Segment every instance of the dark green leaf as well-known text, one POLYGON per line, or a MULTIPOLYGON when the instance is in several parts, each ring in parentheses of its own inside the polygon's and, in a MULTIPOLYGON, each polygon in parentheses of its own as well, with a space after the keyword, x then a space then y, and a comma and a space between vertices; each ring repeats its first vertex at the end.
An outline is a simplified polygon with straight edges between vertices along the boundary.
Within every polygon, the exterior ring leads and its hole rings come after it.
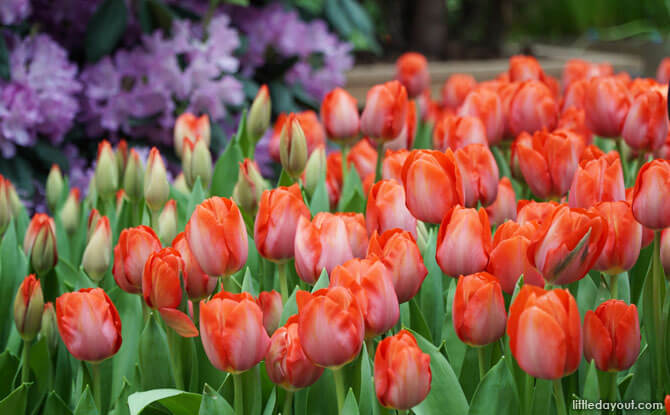
POLYGON ((122 335, 123 341, 118 352, 112 359, 113 367, 113 377, 111 393, 111 399, 116 400, 119 395, 124 384, 123 378, 131 379, 138 361, 140 335, 142 331, 142 300, 141 296, 129 294, 124 291, 117 288, 108 292, 110 298, 117 308, 122 322, 122 335))
POLYGON ((269 398, 263 411, 263 415, 271 415, 273 414, 276 403, 277 397, 277 391, 276 387, 273 387, 272 391, 269 398))
POLYGON ((13 319, 8 317, 12 315, 12 305, 17 289, 23 278, 27 273, 27 264, 22 249, 19 248, 15 230, 15 222, 11 221, 4 234, 0 246, 0 298, 4 299, 0 303, 0 315, 5 316, 0 326, 0 348, 4 351, 12 325, 14 324, 13 319))
POLYGON ((0 37, 0 77, 6 81, 11 81, 11 72, 9 58, 9 52, 7 46, 5 42, 4 37, 0 37))
POLYGON ((50 392, 47 398, 44 410, 44 414, 55 415, 73 415, 72 412, 65 402, 64 402, 56 392, 50 392))
POLYGON ((158 325, 156 317, 153 312, 148 320, 142 332, 139 343, 139 365, 143 390, 169 387, 174 386, 174 383, 169 364, 169 354, 167 346, 167 338, 163 329, 158 325))
POLYGON ((284 169, 282 169, 279 178, 277 185, 278 187, 283 186, 290 186, 294 184, 295 183, 294 181, 284 169))
MULTIPOLYGON (((600 393, 598 375, 597 370, 595 366, 595 361, 592 360, 590 364, 588 365, 588 369, 583 389, 582 397, 587 400, 593 402, 597 401, 601 397, 600 393)), ((597 415, 601 412, 596 410, 594 411, 584 411, 584 414, 597 415)))
POLYGON ((201 404, 198 415, 234 415, 234 410, 224 398, 207 384, 206 383, 204 390, 201 404))
POLYGON ((470 403, 469 414, 473 415, 478 414, 486 415, 491 414, 515 414, 519 413, 519 404, 514 391, 514 380, 508 369, 504 361, 505 357, 502 357, 486 374, 478 386, 470 403))
POLYGON ((424 316, 422 312, 417 303, 416 298, 412 298, 409 303, 410 307, 410 328, 414 330, 423 336, 430 341, 434 343, 430 330, 427 324, 424 316))
POLYGON ((213 196, 230 197, 237 181, 239 169, 239 163, 243 161, 243 156, 240 148, 235 140, 230 140, 224 152, 217 161, 214 169, 210 191, 213 196))
POLYGON ((2 399, 10 393, 12 389, 14 379, 19 367, 19 359, 13 355, 6 349, 0 356, 0 371, 3 375, 0 379, 0 399, 2 399))
POLYGON ((52 367, 45 336, 31 346, 30 351, 30 369, 35 382, 31 387, 29 393, 29 398, 28 407, 33 410, 40 405, 48 392, 49 384, 52 374, 52 367))
POLYGON ((98 415, 99 413, 98 408, 96 407, 94 399, 88 385, 87 385, 74 411, 74 415, 98 415))
POLYGON ((192 415, 197 414, 200 408, 202 399, 201 395, 174 389, 155 389, 144 392, 138 392, 131 395, 128 399, 129 406, 131 415, 139 415, 147 407, 155 403, 159 403, 164 407, 169 410, 172 415, 192 415))
POLYGON ((88 23, 84 40, 84 45, 87 59, 91 62, 97 61, 106 55, 110 54, 121 39, 126 29, 128 11, 124 0, 106 0, 100 4, 88 23))
POLYGON ((223 2, 236 5, 243 6, 248 6, 249 4, 249 0, 223 0, 223 2))
POLYGON ((243 384, 244 412, 250 414, 260 414, 262 410, 261 390, 260 379, 260 369, 258 364, 252 368, 246 371, 241 374, 243 384))
POLYGON ((26 413, 26 407, 28 395, 28 388, 29 384, 23 384, 7 396, 4 399, 0 400, 0 414, 22 414, 26 413))
POLYGON ((445 312, 445 308, 442 294, 443 292, 443 281, 442 272, 435 259, 436 246, 437 242, 437 232, 431 231, 429 235, 428 243, 422 254, 428 273, 424 281, 418 294, 421 309, 432 334, 432 339, 435 344, 439 344, 442 338, 441 331, 445 312))

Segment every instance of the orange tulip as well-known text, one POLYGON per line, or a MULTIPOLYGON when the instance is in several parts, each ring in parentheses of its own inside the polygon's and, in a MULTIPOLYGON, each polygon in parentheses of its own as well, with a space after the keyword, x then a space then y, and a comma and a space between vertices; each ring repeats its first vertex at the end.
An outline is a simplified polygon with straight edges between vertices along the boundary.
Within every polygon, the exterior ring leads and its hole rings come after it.
POLYGON ((334 268, 330 276, 330 287, 340 286, 349 289, 354 296, 364 318, 366 338, 372 338, 389 330, 397 323, 399 316, 399 307, 398 300, 390 274, 384 264, 377 258, 371 259, 354 259, 334 268))
POLYGON ((303 200, 300 188, 297 183, 289 187, 279 187, 275 189, 264 191, 261 197, 254 227, 254 240, 260 255, 272 261, 281 262, 287 261, 294 256, 294 242, 298 221, 301 217, 310 218, 310 212, 303 200))
POLYGON ((356 139, 358 135, 360 123, 357 102, 347 91, 341 88, 335 88, 326 95, 321 104, 320 116, 326 131, 328 138, 337 141, 348 142, 356 139))
POLYGON ((301 345, 298 329, 298 317, 294 315, 288 319, 286 324, 275 331, 270 340, 270 345, 265 360, 265 366, 268 376, 272 382, 280 386, 289 391, 293 391, 310 386, 319 379, 325 369, 315 365, 309 360, 305 354, 301 345))
POLYGON ((631 97, 626 84, 618 78, 611 76, 594 78, 589 81, 584 98, 584 102, 589 129, 599 136, 606 137, 617 137, 621 135, 625 119, 631 104, 631 97))
POLYGON ((488 272, 481 272, 459 277, 453 302, 452 315, 454 329, 460 340, 471 346, 484 346, 497 340, 504 335, 507 315, 500 285, 496 277, 488 272))
POLYGON ((516 194, 509 178, 505 177, 502 177, 497 186, 498 189, 496 198, 494 202, 485 208, 492 226, 498 226, 508 220, 515 220, 517 215, 516 206, 516 194))
POLYGON ((139 294, 142 290, 142 275, 145 264, 150 254, 161 249, 162 245, 154 231, 150 228, 146 226, 139 226, 134 228, 124 229, 121 233, 117 244, 114 249, 114 263, 112 272, 117 285, 123 290, 132 294, 139 294))
POLYGON ((64 294, 56 299, 56 311, 58 327, 60 335, 68 350, 76 359, 91 362, 100 362, 116 354, 122 344, 121 329, 121 321, 117 309, 104 291, 100 288, 88 288, 64 294))
POLYGON ((628 305, 621 300, 611 299, 600 304, 595 311, 587 310, 584 319, 584 356, 587 361, 594 360, 597 368, 602 371, 619 371, 629 369, 636 361, 639 353, 641 340, 640 327, 637 308, 634 304, 628 305))
POLYGON ((468 116, 459 117, 451 116, 443 116, 436 124, 433 131, 433 147, 438 150, 443 151, 449 148, 455 151, 470 144, 479 144, 488 145, 485 127, 479 118, 468 116))
POLYGON ((531 133, 544 129, 553 129, 556 125, 558 117, 558 106, 550 90, 541 81, 526 81, 520 85, 510 102, 509 113, 509 128, 512 135, 516 136, 524 131, 531 133))
POLYGON ((563 205, 555 211, 550 221, 546 221, 538 231, 538 236, 530 246, 528 250, 528 256, 547 281, 556 285, 564 285, 582 279, 593 266, 600 255, 607 239, 608 233, 608 225, 606 219, 598 212, 592 209, 588 210, 573 208, 563 205))
POLYGON ((467 207, 475 207, 479 201, 483 206, 487 206, 493 203, 497 196, 499 176, 499 172, 497 164, 492 154, 487 145, 481 144, 471 144, 455 151, 455 158, 463 181, 464 195, 464 205, 467 207))
POLYGON ((478 210, 471 208, 464 208, 460 206, 454 206, 445 216, 439 228, 436 250, 436 261, 444 273, 455 278, 461 275, 473 274, 484 270, 488 263, 491 246, 491 230, 486 212, 482 207, 478 210))
POLYGON ((659 83, 664 84, 668 84, 670 81, 670 58, 666 57, 666 58, 662 59, 657 69, 656 78, 659 83))
POLYGON ((560 107, 562 114, 571 108, 580 109, 586 111, 586 96, 590 81, 586 80, 578 80, 568 85, 562 98, 560 107))
POLYGON ((409 52, 400 56, 396 62, 396 78, 406 88, 409 98, 414 98, 418 96, 430 86, 430 74, 428 70, 428 63, 426 59, 421 53, 409 52))
MULTIPOLYGON (((641 248, 645 248, 653 242, 654 236, 654 230, 642 225, 642 241, 641 248)), ((626 188, 626 201, 632 208, 633 198, 633 194, 634 188, 626 188)))
POLYGON ((263 325, 263 313, 249 293, 234 294, 223 291, 213 296, 211 300, 200 302, 200 322, 201 336, 203 347, 212 365, 220 370, 235 374, 240 373, 252 368, 264 358, 270 346, 270 339, 263 325))
POLYGON ((283 306, 281 294, 275 290, 260 292, 256 302, 261 309, 263 314, 263 324, 268 334, 271 335, 277 330, 283 310, 283 306))
POLYGON ((417 106, 415 101, 410 101, 408 104, 407 118, 404 126, 400 133, 393 139, 384 143, 383 149, 384 151, 389 150, 412 149, 416 133, 417 117, 417 106))
POLYGON ((515 147, 521 172, 527 184, 536 196, 543 198, 564 196, 570 188, 584 145, 583 140, 573 132, 565 130, 557 130, 551 133, 544 131, 538 131, 528 140, 518 140, 515 147))
POLYGON ((626 117, 621 134, 626 143, 633 149, 639 151, 647 151, 652 152, 658 150, 665 142, 668 135, 668 115, 667 100, 659 91, 647 91, 636 97, 631 106, 626 117))
POLYGON ((582 158, 573 179, 569 194, 568 200, 571 207, 576 207, 587 208, 601 202, 625 200, 625 190, 623 172, 618 152, 612 150, 610 153, 604 154, 592 160, 590 156, 582 158))
POLYGON ((638 174, 632 196, 632 204, 633 213, 637 221, 646 227, 656 230, 670 227, 670 211, 667 207, 667 200, 666 195, 670 194, 670 161, 657 159, 643 165, 638 174))
POLYGON ((175 238, 172 243, 172 247, 178 251, 184 263, 183 273, 184 287, 190 300, 197 301, 209 296, 216 289, 217 279, 211 277, 202 270, 191 250, 186 239, 184 232, 180 232, 175 238))
POLYGON ((598 63, 600 64, 593 63, 580 59, 571 59, 566 62, 563 70, 561 82, 562 82, 564 88, 566 88, 574 82, 578 80, 587 80, 599 76, 606 76, 613 75, 613 67, 608 63, 598 63))
POLYGON ((522 224, 532 221, 536 221, 541 225, 547 221, 550 220, 554 213, 561 205, 553 201, 543 202, 539 202, 528 200, 519 200, 517 204, 517 223, 522 224))
POLYGON ((582 347, 581 320, 575 299, 567 289, 556 289, 547 291, 541 288, 524 284, 510 307, 507 330, 510 342, 510 348, 521 369, 532 376, 542 379, 559 379, 574 372, 579 365, 582 355, 582 347))
POLYGON ((185 229, 186 239, 201 269, 211 276, 227 276, 240 270, 246 261, 248 252, 248 240, 246 228, 239 209, 231 199, 219 197, 213 197, 206 200, 196 207, 185 229))
POLYGON ((400 330, 396 335, 387 337, 380 342, 376 350, 374 362, 374 377, 375 389, 378 400, 384 407, 405 410, 412 408, 422 402, 430 392, 432 377, 430 366, 430 356, 420 349, 413 335, 408 330, 400 330))
POLYGON ((402 130, 407 118, 408 105, 407 92, 405 87, 399 81, 391 81, 386 83, 374 86, 369 91, 367 95, 366 104, 361 117, 361 130, 364 135, 376 140, 388 141, 392 140, 398 136, 402 130))
POLYGON ((186 139, 193 141, 198 137, 206 141, 207 147, 209 147, 211 136, 210 120, 207 114, 197 117, 191 113, 183 113, 176 119, 174 130, 174 147, 178 156, 181 157, 183 153, 183 146, 186 139))
MULTIPOLYGON (((321 124, 317 115, 314 111, 309 110, 294 114, 305 136, 307 147, 307 156, 315 149, 325 145, 326 133, 322 124, 321 124)), ((272 159, 278 163, 280 162, 280 146, 281 134, 289 115, 281 113, 277 118, 269 144, 269 152, 272 159)))
POLYGON ((442 88, 442 95, 443 105, 447 108, 455 111, 459 108, 467 96, 477 85, 475 78, 468 74, 454 74, 449 77, 442 88))
POLYGON ((381 233, 394 228, 399 228, 409 232, 416 238, 417 219, 411 214, 406 205, 405 190, 401 184, 393 180, 382 180, 373 185, 368 197, 365 215, 368 234, 375 232, 381 233))
POLYGON ((662 96, 664 100, 667 100, 667 84, 662 84, 658 83, 655 79, 651 78, 636 78, 630 82, 628 86, 633 101, 640 95, 644 94, 648 92, 659 92, 662 96))
POLYGON ((536 58, 524 55, 516 55, 509 58, 509 68, 508 73, 510 82, 520 82, 532 80, 540 80, 544 77, 544 72, 536 58))
POLYGON ((342 156, 340 152, 332 152, 327 156, 326 163, 326 184, 329 197, 330 207, 335 208, 339 200, 341 189, 343 185, 342 160, 342 156))
POLYGON ((556 129, 567 130, 572 131, 582 137, 586 145, 592 144, 593 139, 593 135, 586 125, 586 114, 584 109, 573 107, 571 107, 560 114, 556 129))
POLYGON ((461 174, 458 168, 453 154, 450 149, 445 153, 437 151, 425 150, 413 150, 403 165, 402 178, 407 200, 407 206, 412 214, 419 220, 432 223, 439 223, 450 208, 455 205, 464 203, 464 193, 461 174))
POLYGON ((366 139, 361 139, 356 145, 352 146, 347 156, 347 160, 348 166, 352 166, 355 168, 361 179, 363 179, 371 173, 375 173, 377 158, 377 151, 370 143, 370 141, 366 139))
POLYGON ((511 295, 519 278, 523 275, 524 283, 544 287, 544 280, 541 274, 530 261, 528 255, 528 248, 538 233, 539 223, 535 221, 530 221, 523 224, 507 221, 498 227, 495 232, 487 270, 497 277, 503 290, 511 295))
POLYGON ((338 368, 355 359, 361 350, 365 332, 365 323, 361 309, 351 291, 343 287, 332 287, 311 293, 301 290, 297 292, 296 299, 298 310, 298 333, 301 345, 306 356, 315 364, 322 367, 338 368))
POLYGON ((613 275, 619 274, 630 269, 637 261, 640 252, 642 239, 642 225, 635 220, 630 205, 624 201, 618 201, 616 202, 603 202, 596 205, 595 210, 599 212, 605 219, 608 224, 608 236, 601 253, 594 266, 594 269, 613 275))
MULTIPOLYGON (((44 213, 36 213, 31 220, 24 237, 23 249, 31 267, 38 275, 42 275, 55 267, 58 261, 58 255, 54 220, 44 213)), ((97 220, 96 222, 93 226, 97 225, 97 220)))
POLYGON ((422 256, 414 238, 409 232, 398 229, 392 229, 384 232, 380 235, 375 232, 371 237, 368 249, 368 258, 378 258, 386 267, 389 273, 397 295, 399 304, 406 302, 412 299, 419 290, 428 272, 424 264, 422 256))
POLYGON ((387 150, 383 159, 382 174, 382 178, 386 180, 395 180, 399 183, 402 183, 402 170, 404 163, 409 156, 410 151, 406 150, 395 150, 397 151, 387 150))
POLYGON ((487 138, 489 145, 494 145, 501 141, 504 132, 505 122, 503 108, 501 100, 497 93, 487 88, 478 88, 469 93, 461 105, 458 111, 458 116, 472 116, 480 118, 486 129, 487 138))

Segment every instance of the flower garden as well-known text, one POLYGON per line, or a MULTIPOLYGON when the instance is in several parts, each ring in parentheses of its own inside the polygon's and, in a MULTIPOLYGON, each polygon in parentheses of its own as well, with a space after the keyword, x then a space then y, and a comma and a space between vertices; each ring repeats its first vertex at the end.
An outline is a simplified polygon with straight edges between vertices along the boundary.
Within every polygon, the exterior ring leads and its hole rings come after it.
POLYGON ((12 0, 0 8, 0 132, 0 316, 0 414, 65 415, 362 414, 537 414, 602 413, 587 402, 622 404, 603 413, 663 414, 670 405, 670 297, 666 275, 670 276, 670 139, 668 108, 669 57, 659 64, 656 80, 614 71, 609 63, 569 59, 559 79, 548 75, 533 56, 515 55, 497 78, 483 81, 464 73, 445 78, 440 97, 431 96, 429 63, 422 54, 407 52, 395 61, 396 76, 372 87, 360 103, 343 87, 355 45, 329 30, 333 25, 275 4, 248 7, 205 1, 67 2, 57 11, 50 2, 12 0), (40 22, 41 33, 29 33, 27 18, 40 22))

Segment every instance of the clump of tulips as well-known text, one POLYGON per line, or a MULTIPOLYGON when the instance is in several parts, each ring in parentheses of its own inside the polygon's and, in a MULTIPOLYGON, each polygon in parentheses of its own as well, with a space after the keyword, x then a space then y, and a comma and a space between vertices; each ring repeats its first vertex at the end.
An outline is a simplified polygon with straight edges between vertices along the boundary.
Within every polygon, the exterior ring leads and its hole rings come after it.
POLYGON ((96 169, 89 190, 72 188, 55 165, 46 184, 49 212, 28 216, 12 184, 0 176, 0 309, 8 318, 0 328, 0 367, 6 381, 0 387, 0 413, 44 414, 363 414, 568 413, 575 399, 661 403, 670 386, 670 328, 666 273, 670 273, 670 175, 667 94, 670 63, 659 68, 659 81, 616 74, 610 65, 568 61, 559 83, 531 56, 511 57, 508 70, 494 80, 479 82, 467 74, 455 74, 445 81, 440 102, 432 99, 426 58, 410 52, 398 59, 396 80, 372 87, 362 108, 346 90, 337 87, 324 98, 320 110, 280 115, 272 128, 269 152, 282 168, 278 180, 263 176, 253 157, 257 143, 271 126, 269 89, 263 86, 222 154, 213 165, 209 145, 214 132, 206 115, 183 114, 174 127, 175 152, 182 162, 182 172, 171 181, 162 155, 154 147, 145 163, 125 142, 100 142, 96 169))

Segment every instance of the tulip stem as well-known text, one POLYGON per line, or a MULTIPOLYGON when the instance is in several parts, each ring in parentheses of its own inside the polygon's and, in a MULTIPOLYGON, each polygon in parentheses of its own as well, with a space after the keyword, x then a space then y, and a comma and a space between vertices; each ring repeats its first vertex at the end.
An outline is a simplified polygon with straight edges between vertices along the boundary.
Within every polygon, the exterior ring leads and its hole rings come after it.
POLYGON ((615 274, 610 276, 610 281, 609 286, 611 297, 612 299, 616 299, 618 294, 618 280, 619 274, 615 274))
POLYGON ((532 376, 528 374, 525 374, 524 391, 524 400, 525 414, 530 415, 532 412, 532 400, 534 389, 533 380, 534 380, 532 376))
POLYGON ((242 374, 232 374, 234 385, 234 409, 236 415, 244 415, 243 389, 242 378, 241 379, 242 374))
POLYGON ((659 394, 664 390, 663 386, 664 382, 664 370, 663 366, 664 358, 664 326, 662 312, 665 294, 665 284, 664 271, 660 262, 660 231, 655 231, 654 234, 651 275, 647 275, 647 280, 645 284, 651 283, 651 301, 653 313, 653 326, 655 342, 654 350, 656 355, 655 360, 656 365, 657 389, 656 393, 659 394))
POLYGON ((93 385, 93 395, 96 406, 102 414, 101 395, 101 384, 100 367, 100 363, 90 363, 93 385))
POLYGON ((617 372, 610 372, 612 373, 608 373, 609 377, 610 384, 609 385, 609 402, 613 402, 617 401, 617 396, 618 392, 617 387, 617 372))
POLYGON ((280 287, 280 291, 282 299, 282 304, 286 304, 288 297, 287 271, 287 263, 281 263, 277 265, 280 287))
POLYGON ((484 347, 478 347, 477 350, 479 368, 479 372, 480 382, 484 377, 487 371, 487 365, 485 352, 484 347))
POLYGON ((174 329, 167 327, 166 326, 168 346, 173 375, 174 376, 176 389, 184 390, 183 373, 182 361, 180 356, 181 346, 180 347, 181 338, 174 329))
POLYGON ((341 412, 345 398, 344 388, 344 384, 342 370, 341 368, 335 368, 337 369, 332 369, 332 371, 335 383, 337 400, 338 409, 338 413, 342 413, 341 412))
POLYGON ((381 140, 378 141, 377 150, 377 157, 375 175, 375 182, 378 182, 382 177, 382 163, 384 155, 383 156, 384 142, 381 140))
POLYGON ((30 346, 30 341, 26 339, 23 343, 22 360, 22 369, 21 382, 24 383, 29 382, 30 376, 29 358, 30 346))
POLYGON ((348 166, 347 159, 349 151, 349 145, 343 143, 342 146, 342 150, 341 154, 342 158, 342 178, 343 182, 344 180, 347 176, 348 171, 348 166))
POLYGON ((567 412, 565 400, 562 383, 562 379, 556 379, 553 381, 554 393, 557 410, 557 415, 567 415, 567 412))
POLYGON ((291 391, 287 390, 285 396, 283 408, 282 413, 282 415, 290 415, 292 414, 293 402, 293 397, 294 393, 291 391))

